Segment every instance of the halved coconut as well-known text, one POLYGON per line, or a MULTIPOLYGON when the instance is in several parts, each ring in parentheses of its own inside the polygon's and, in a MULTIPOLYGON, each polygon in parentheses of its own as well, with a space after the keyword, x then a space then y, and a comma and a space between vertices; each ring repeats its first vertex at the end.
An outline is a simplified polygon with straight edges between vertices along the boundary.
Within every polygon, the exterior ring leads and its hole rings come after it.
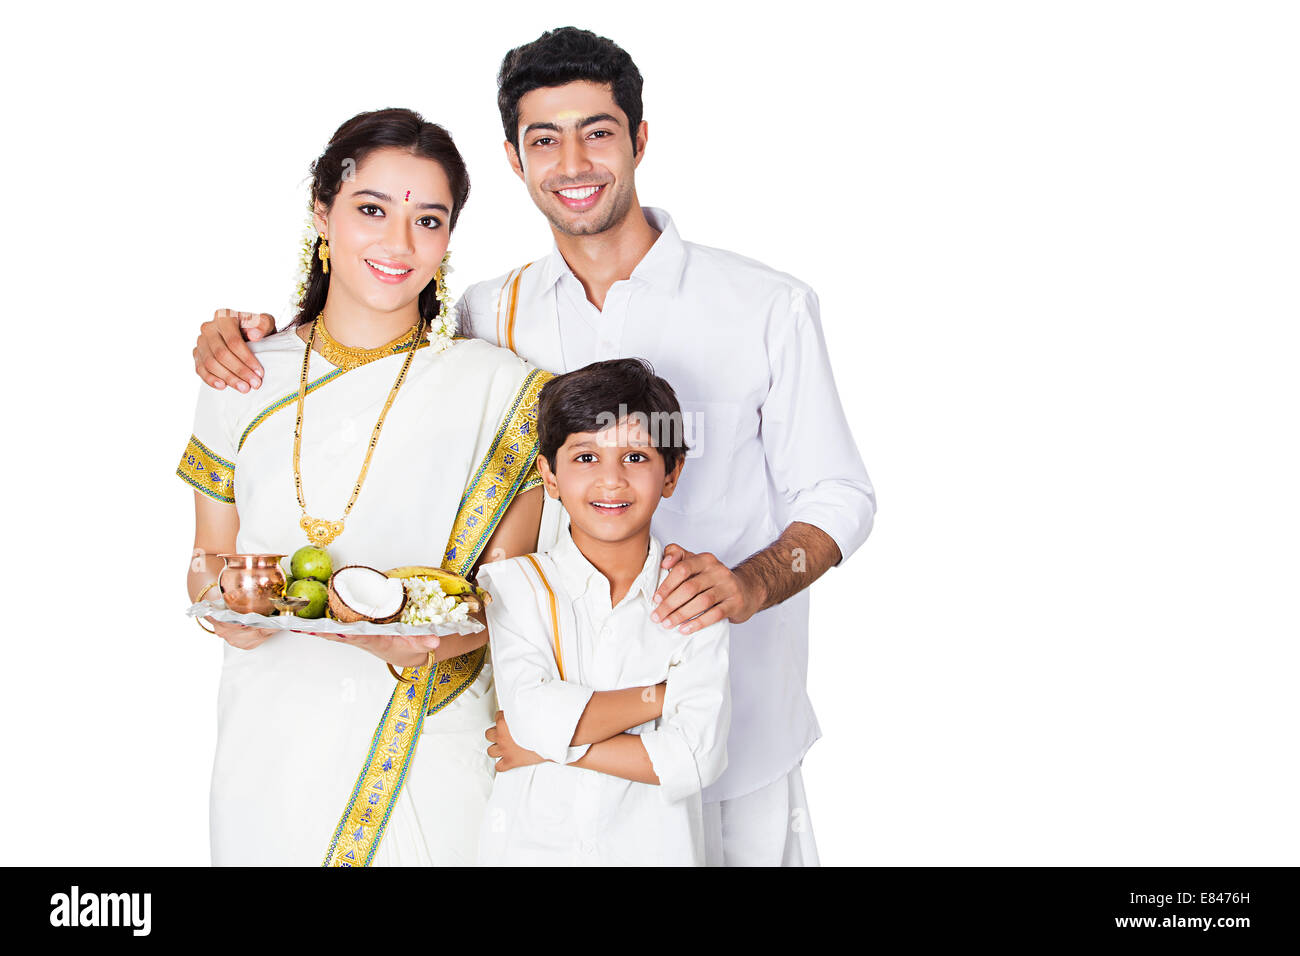
POLYGON ((396 621, 404 610, 407 599, 405 588, 400 580, 389 577, 379 570, 366 566, 352 565, 340 568, 331 575, 328 588, 330 613, 334 619, 346 623, 365 621, 378 624, 386 624, 396 621))

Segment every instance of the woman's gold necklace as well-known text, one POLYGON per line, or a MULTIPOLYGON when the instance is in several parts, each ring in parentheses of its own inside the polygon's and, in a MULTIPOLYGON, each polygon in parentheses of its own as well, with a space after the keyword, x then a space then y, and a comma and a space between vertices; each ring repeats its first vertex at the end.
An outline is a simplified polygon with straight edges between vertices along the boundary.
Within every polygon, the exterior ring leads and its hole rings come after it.
POLYGON ((346 371, 352 370, 372 361, 392 355, 418 342, 418 336, 422 323, 418 324, 387 343, 376 348, 368 349, 346 346, 336 341, 329 333, 325 324, 321 322, 318 329, 319 335, 318 352, 331 364, 346 371))
MULTIPOLYGON (((323 324, 319 316, 312 324, 308 338, 301 373, 297 402, 297 417, 294 436, 293 465, 297 498, 302 510, 300 525, 313 545, 324 547, 334 541, 344 530, 344 522, 356 501, 367 474, 371 459, 386 417, 405 379, 424 329, 423 319, 408 333, 381 349, 387 350, 409 338, 412 344, 373 431, 361 470, 352 493, 341 518, 334 522, 308 516, 302 489, 300 461, 301 436, 310 359, 318 326, 323 324)), ((354 352, 379 351, 375 350, 350 350, 354 352)))

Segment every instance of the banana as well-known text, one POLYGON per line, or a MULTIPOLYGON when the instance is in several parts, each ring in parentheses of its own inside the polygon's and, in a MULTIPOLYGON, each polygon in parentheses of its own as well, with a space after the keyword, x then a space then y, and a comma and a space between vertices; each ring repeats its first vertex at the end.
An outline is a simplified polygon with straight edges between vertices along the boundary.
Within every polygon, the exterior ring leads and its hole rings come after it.
POLYGON ((464 577, 441 568, 425 566, 405 566, 393 569, 387 572, 389 577, 399 578, 420 577, 431 578, 438 582, 444 593, 450 596, 456 596, 474 591, 474 585, 464 577))
POLYGON ((404 566, 387 571, 388 577, 401 578, 420 577, 433 579, 439 584, 445 594, 458 598, 469 605, 472 612, 476 612, 492 600, 490 593, 461 576, 442 568, 426 566, 404 566))

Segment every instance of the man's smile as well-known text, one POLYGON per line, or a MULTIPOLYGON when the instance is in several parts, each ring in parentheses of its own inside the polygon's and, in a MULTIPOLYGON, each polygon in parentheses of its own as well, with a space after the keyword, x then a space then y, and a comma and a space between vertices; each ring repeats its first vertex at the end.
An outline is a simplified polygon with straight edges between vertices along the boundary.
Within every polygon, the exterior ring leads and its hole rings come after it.
POLYGON ((579 211, 590 208, 598 201, 606 185, 607 184, 571 187, 554 190, 554 194, 558 197, 563 205, 572 210, 579 211))

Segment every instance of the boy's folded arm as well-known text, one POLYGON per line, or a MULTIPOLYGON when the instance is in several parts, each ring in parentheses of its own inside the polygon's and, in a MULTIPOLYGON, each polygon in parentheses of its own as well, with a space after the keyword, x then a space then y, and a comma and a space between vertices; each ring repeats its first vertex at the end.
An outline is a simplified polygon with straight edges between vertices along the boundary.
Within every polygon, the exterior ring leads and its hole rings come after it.
POLYGON ((594 770, 608 775, 656 786, 661 782, 640 735, 621 733, 608 739, 591 744, 581 758, 568 764, 572 766, 594 770))
POLYGON ((576 726, 571 742, 575 746, 592 744, 612 738, 662 715, 666 682, 655 685, 593 692, 576 726))
POLYGON ((726 741, 729 730, 731 709, 728 675, 729 622, 724 619, 699 630, 684 643, 677 659, 670 666, 663 706, 663 716, 657 728, 639 735, 661 786, 662 799, 670 803, 683 799, 715 782, 726 768, 726 741))
MULTIPOLYGON (((559 679, 547 635, 529 633, 509 611, 508 601, 498 598, 486 607, 494 675, 500 705, 505 714, 514 740, 523 747, 536 753, 544 759, 562 763, 573 756, 570 741, 593 693, 591 688, 559 679)), ((493 575, 509 573, 504 561, 500 570, 490 564, 479 570, 480 582, 492 592, 493 575)))

